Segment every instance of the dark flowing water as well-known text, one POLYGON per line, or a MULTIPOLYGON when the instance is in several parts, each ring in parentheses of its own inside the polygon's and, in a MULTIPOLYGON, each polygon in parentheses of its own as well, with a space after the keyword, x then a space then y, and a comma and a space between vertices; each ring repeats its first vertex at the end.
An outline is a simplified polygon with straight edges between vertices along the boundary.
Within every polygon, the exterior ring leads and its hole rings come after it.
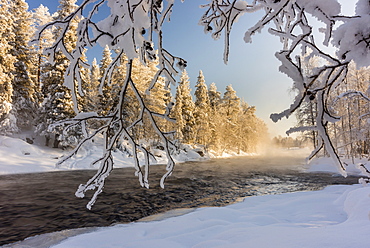
POLYGON ((262 157, 245 157, 213 160, 202 162, 190 162, 177 165, 173 175, 167 180, 165 190, 159 187, 159 180, 165 171, 164 166, 152 166, 150 176, 151 189, 141 188, 132 168, 115 169, 107 180, 104 191, 98 198, 96 203, 90 211, 85 208, 89 198, 79 199, 74 196, 75 191, 80 183, 85 183, 96 171, 71 171, 10 175, 0 176, 0 245, 22 240, 28 237, 40 234, 75 228, 101 226, 135 221, 147 216, 173 209, 207 206, 223 206, 234 202, 242 197, 265 194, 272 194, 308 190, 318 190, 328 185, 339 184, 356 184, 359 178, 353 177, 346 178, 323 173, 303 173, 298 165, 303 164, 303 159, 284 156, 270 158, 262 157))

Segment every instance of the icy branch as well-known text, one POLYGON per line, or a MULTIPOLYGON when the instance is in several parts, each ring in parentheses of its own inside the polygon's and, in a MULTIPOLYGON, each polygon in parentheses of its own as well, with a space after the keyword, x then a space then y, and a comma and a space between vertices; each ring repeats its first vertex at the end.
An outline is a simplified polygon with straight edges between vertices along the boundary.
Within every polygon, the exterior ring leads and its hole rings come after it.
POLYGON ((171 108, 167 106, 163 113, 151 110, 136 86, 132 78, 133 60, 137 58, 145 65, 153 61, 158 61, 158 71, 152 80, 147 92, 153 90, 157 85, 159 80, 165 79, 167 86, 176 83, 175 76, 186 67, 186 61, 173 55, 162 46, 162 26, 173 10, 174 1, 126 0, 84 0, 78 8, 63 20, 54 21, 41 28, 38 34, 39 39, 45 30, 54 27, 59 28, 60 32, 54 44, 46 49, 46 53, 51 53, 51 60, 56 52, 62 51, 70 62, 65 75, 65 85, 71 90, 75 105, 76 118, 58 123, 57 125, 85 126, 85 123, 94 120, 100 121, 100 126, 85 137, 68 156, 64 157, 58 164, 59 165, 76 155, 84 144, 100 134, 104 135, 103 155, 91 164, 100 164, 98 171, 86 184, 80 185, 76 193, 77 197, 84 197, 87 190, 96 190, 87 206, 90 210, 103 189, 105 180, 113 169, 114 161, 112 153, 118 143, 125 139, 130 145, 134 159, 137 176, 142 187, 149 187, 149 169, 150 161, 156 159, 140 141, 135 132, 145 120, 149 120, 150 126, 160 138, 165 149, 168 161, 165 173, 160 181, 160 185, 164 188, 164 181, 173 171, 175 164, 170 154, 176 147, 169 138, 173 132, 165 132, 159 128, 158 119, 163 119, 167 121, 174 121, 169 116, 171 108), (96 114, 83 115, 77 107, 77 89, 79 97, 83 97, 81 69, 87 65, 81 59, 86 48, 97 45, 98 43, 104 47, 107 43, 110 49, 117 51, 117 55, 111 64, 107 68, 102 78, 99 91, 103 94, 103 87, 111 85, 113 72, 123 61, 127 61, 125 79, 119 91, 119 99, 115 106, 108 106, 107 109, 112 109, 104 117, 96 114), (139 106, 137 115, 130 124, 125 115, 125 105, 128 101, 127 94, 129 88, 134 92, 135 99, 139 106), (68 50, 64 38, 74 22, 78 24, 76 32, 77 40, 73 48, 68 50), (98 9, 104 5, 110 8, 111 14, 104 19, 97 16, 98 9), (144 166, 142 167, 139 160, 139 153, 144 154, 144 166))

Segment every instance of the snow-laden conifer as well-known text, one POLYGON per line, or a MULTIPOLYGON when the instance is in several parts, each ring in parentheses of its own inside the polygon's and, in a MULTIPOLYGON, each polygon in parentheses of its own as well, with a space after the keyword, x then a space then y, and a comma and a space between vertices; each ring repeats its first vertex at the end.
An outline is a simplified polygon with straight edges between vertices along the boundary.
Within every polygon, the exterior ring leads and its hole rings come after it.
POLYGON ((233 89, 232 85, 228 85, 223 95, 222 100, 220 107, 221 112, 223 117, 222 130, 222 150, 232 150, 239 137, 237 137, 237 133, 238 128, 237 121, 241 110, 240 107, 241 102, 239 97, 236 95, 236 91, 233 89))
POLYGON ((205 82, 204 76, 202 71, 199 71, 199 75, 195 86, 196 88, 194 95, 195 95, 195 106, 194 113, 195 125, 194 129, 195 133, 195 142, 199 144, 206 145, 209 143, 210 137, 209 127, 210 117, 210 110, 211 110, 209 97, 208 94, 208 90, 207 86, 205 82))
POLYGON ((37 60, 36 52, 34 47, 28 44, 32 37, 33 31, 33 22, 32 15, 28 10, 28 4, 23 0, 16 0, 12 2, 10 10, 14 21, 13 24, 14 39, 10 43, 12 47, 10 51, 15 58, 12 83, 13 85, 13 105, 12 112, 17 120, 17 126, 22 129, 30 128, 33 126, 38 102, 38 98, 36 94, 38 89, 36 80, 37 68, 35 65, 37 60))
MULTIPOLYGON (((42 86, 42 91, 44 99, 40 109, 39 118, 38 117, 39 123, 36 128, 36 132, 46 137, 46 145, 49 145, 49 140, 54 139, 53 147, 59 147, 61 140, 63 145, 64 146, 69 146, 68 143, 75 144, 77 140, 75 140, 76 134, 73 130, 72 133, 65 130, 65 125, 53 125, 62 120, 72 118, 76 114, 74 110, 77 106, 73 106, 73 97, 69 88, 64 85, 65 77, 69 62, 68 58, 59 50, 50 56, 52 61, 48 61, 43 64, 41 76, 42 86), (73 134, 72 140, 67 136, 73 134)), ((64 0, 60 0, 58 10, 54 17, 55 21, 61 20, 70 14, 72 10, 76 8, 75 1, 64 0)), ((76 39, 76 22, 71 22, 71 24, 65 32, 63 39, 66 46, 71 51, 75 45, 76 39)), ((61 27, 55 27, 52 31, 54 36, 54 40, 64 31, 59 28, 61 27)), ((75 95, 75 99, 77 100, 77 95, 75 95)))
POLYGON ((7 134, 18 131, 15 118, 9 113, 12 109, 12 103, 13 89, 12 82, 13 76, 11 72, 14 70, 14 66, 15 58, 11 53, 11 43, 15 37, 13 26, 13 21, 14 19, 11 13, 11 1, 5 0, 0 0, 0 44, 0 52, 1 56, 0 63, 0 133, 7 134))
POLYGON ((208 146, 212 149, 219 151, 221 150, 221 134, 223 123, 222 113, 220 112, 221 96, 221 92, 218 91, 217 88, 216 84, 214 82, 209 85, 208 95, 210 103, 209 125, 210 138, 208 146))
POLYGON ((194 114, 195 106, 192 97, 191 93, 189 77, 185 69, 181 75, 180 81, 176 91, 175 103, 173 111, 173 116, 176 120, 177 131, 177 135, 181 142, 187 144, 193 144, 195 137, 194 127, 195 123, 194 114))

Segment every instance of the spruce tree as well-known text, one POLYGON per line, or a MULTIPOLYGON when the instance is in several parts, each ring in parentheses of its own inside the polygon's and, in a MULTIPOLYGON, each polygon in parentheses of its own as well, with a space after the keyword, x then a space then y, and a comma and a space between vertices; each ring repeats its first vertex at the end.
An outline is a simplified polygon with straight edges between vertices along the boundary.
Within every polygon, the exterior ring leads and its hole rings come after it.
POLYGON ((224 118, 224 125, 222 133, 221 131, 222 138, 225 142, 223 144, 223 149, 233 149, 234 145, 238 138, 237 135, 237 122, 240 111, 240 98, 236 96, 236 92, 231 85, 228 85, 222 99, 221 112, 224 118))
POLYGON ((210 84, 208 92, 209 102, 210 100, 210 105, 211 109, 216 109, 218 108, 220 103, 221 103, 221 92, 217 91, 217 87, 215 83, 214 82, 210 84))
MULTIPOLYGON (((35 81, 36 89, 36 95, 38 103, 38 107, 37 111, 40 112, 40 106, 44 99, 42 92, 42 88, 41 77, 42 68, 47 61, 47 56, 43 54, 43 49, 52 45, 53 40, 53 34, 51 29, 47 29, 42 33, 39 41, 36 45, 36 55, 35 59, 36 59, 35 63, 36 77, 35 81)), ((48 23, 52 21, 53 19, 49 12, 48 8, 42 5, 32 11, 32 19, 34 20, 34 24, 35 30, 48 23)))
POLYGON ((11 1, 5 0, 0 0, 0 14, 2 18, 0 18, 0 84, 0 134, 7 134, 18 131, 16 124, 15 118, 10 113, 12 106, 12 99, 13 91, 12 82, 13 76, 10 72, 14 70, 15 57, 10 53, 12 47, 10 44, 15 37, 13 26, 13 21, 14 19, 11 13, 10 8, 11 1))
POLYGON ((209 122, 210 136, 209 147, 214 150, 218 151, 222 148, 220 148, 221 140, 221 132, 223 132, 222 128, 223 124, 223 120, 222 115, 220 111, 221 97, 221 92, 217 91, 217 88, 215 83, 211 83, 209 87, 208 94, 210 102, 210 109, 209 122))
POLYGON ((195 111, 194 109, 195 127, 196 134, 195 141, 200 144, 205 145, 209 144, 210 134, 209 126, 210 104, 207 86, 205 82, 204 76, 202 71, 200 71, 199 74, 195 92, 195 111))
POLYGON ((236 91, 232 88, 232 85, 228 85, 222 99, 222 104, 223 110, 229 122, 230 121, 232 123, 235 121, 240 110, 240 98, 236 95, 236 91))
POLYGON ((36 115, 36 111, 38 102, 36 94, 37 90, 36 81, 37 70, 35 66, 37 59, 36 53, 34 47, 28 45, 33 33, 32 26, 33 28, 33 21, 31 13, 28 10, 28 4, 23 0, 14 0, 12 6, 11 11, 13 14, 14 20, 13 27, 15 38, 11 43, 12 46, 11 53, 16 59, 13 72, 13 112, 17 120, 18 128, 25 129, 32 127, 36 115))
POLYGON ((177 129, 176 127, 178 137, 182 143, 190 144, 194 144, 194 128, 195 122, 193 114, 195 106, 191 95, 190 84, 188 75, 185 69, 182 73, 179 84, 176 91, 175 105, 173 111, 173 116, 176 120, 177 124, 177 129))
MULTIPOLYGON (((71 118, 76 115, 73 108, 73 103, 70 89, 64 86, 64 80, 66 69, 69 63, 69 62, 65 55, 60 51, 56 51, 54 54, 54 61, 45 64, 42 69, 42 81, 43 85, 42 90, 45 99, 40 112, 40 122, 37 127, 37 132, 46 137, 46 146, 54 133, 54 143, 53 147, 58 147, 62 140, 64 147, 69 141, 73 143, 77 140, 69 140, 70 133, 64 133, 64 125, 49 126, 54 123, 71 118)), ((75 4, 76 0, 60 0, 58 10, 55 16, 55 20, 61 20, 67 16, 76 8, 75 4)), ((76 41, 76 26, 72 25, 68 31, 64 36, 64 42, 67 48, 72 49, 76 41)), ((56 29, 53 36, 58 37, 60 34, 60 30, 56 29)), ((73 130, 69 129, 73 133, 74 137, 78 136, 73 130)))
POLYGON ((176 92, 174 106, 171 112, 171 117, 175 119, 176 121, 175 127, 176 133, 176 138, 181 142, 183 139, 183 133, 182 131, 185 125, 185 122, 183 118, 182 111, 183 104, 182 101, 183 96, 182 94, 182 90, 179 84, 176 89, 176 92))

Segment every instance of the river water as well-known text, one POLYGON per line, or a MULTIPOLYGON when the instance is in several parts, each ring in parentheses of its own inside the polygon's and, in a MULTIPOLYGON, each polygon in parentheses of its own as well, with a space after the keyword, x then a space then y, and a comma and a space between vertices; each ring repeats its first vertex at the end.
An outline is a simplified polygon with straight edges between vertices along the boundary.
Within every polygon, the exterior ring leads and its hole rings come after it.
POLYGON ((80 183, 85 183, 96 171, 70 171, 9 175, 0 176, 0 245, 16 242, 35 235, 75 228, 104 226, 135 221, 153 214, 161 213, 172 209, 201 207, 206 206, 223 206, 234 202, 241 198, 249 196, 311 190, 318 190, 328 185, 339 184, 354 184, 358 182, 358 177, 349 177, 345 178, 326 173, 306 173, 302 170, 304 159, 292 156, 270 156, 242 157, 223 159, 217 159, 201 162, 189 162, 177 165, 172 176, 167 179, 165 189, 159 188, 159 181, 165 170, 164 166, 152 166, 150 174, 151 189, 141 188, 132 168, 115 169, 106 181, 104 192, 100 194, 96 203, 90 211, 85 208, 91 194, 84 199, 79 199, 74 196, 75 191, 80 183))

